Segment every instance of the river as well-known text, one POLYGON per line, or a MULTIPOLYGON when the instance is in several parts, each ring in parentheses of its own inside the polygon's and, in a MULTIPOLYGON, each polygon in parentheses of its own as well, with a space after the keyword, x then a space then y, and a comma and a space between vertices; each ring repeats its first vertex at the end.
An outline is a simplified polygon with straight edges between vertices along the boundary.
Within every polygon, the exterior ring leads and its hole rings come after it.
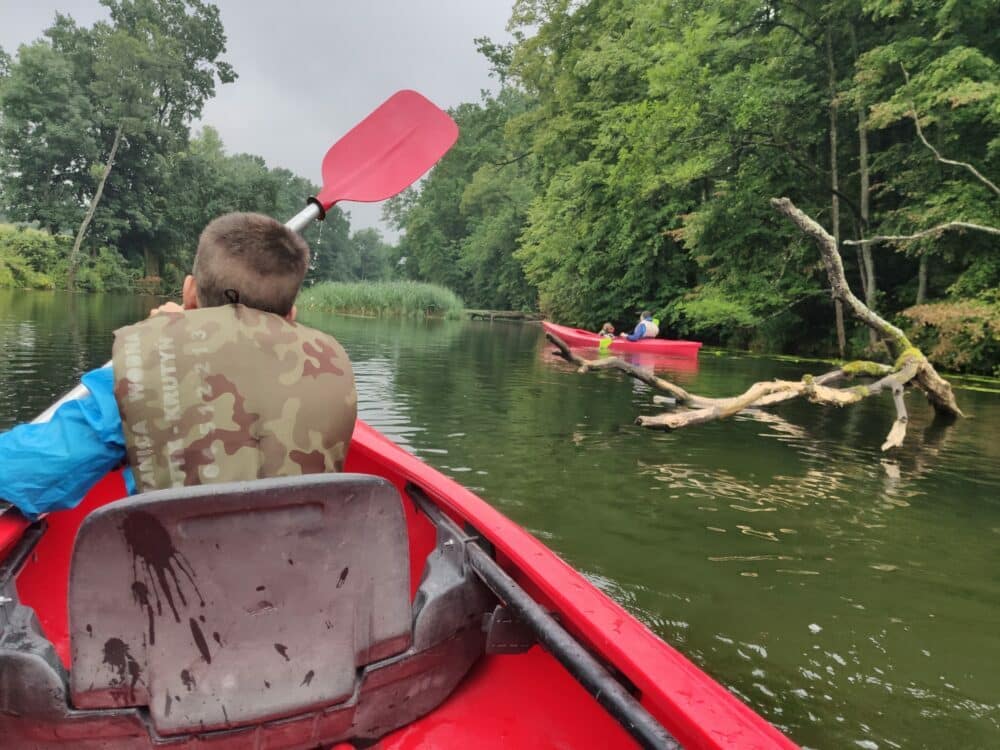
MULTIPOLYGON (((895 414, 888 396, 841 409, 792 402, 758 418, 743 417, 666 434, 633 426, 635 415, 656 413, 648 388, 614 372, 582 375, 549 355, 538 326, 496 323, 376 320, 308 314, 302 320, 332 333, 345 345, 355 365, 361 416, 415 454, 478 493, 545 542, 664 638, 801 744, 812 748, 997 747, 1000 741, 1000 382, 987 380, 956 380, 958 402, 971 418, 941 426, 918 393, 906 396, 911 418, 903 449, 887 456, 879 450, 895 414)), ((145 315, 153 299, 0 291, 0 431, 36 415, 88 370, 109 358, 112 329, 145 315)), ((757 380, 824 371, 824 364, 706 351, 695 368, 661 372, 702 395, 731 395, 757 380)))

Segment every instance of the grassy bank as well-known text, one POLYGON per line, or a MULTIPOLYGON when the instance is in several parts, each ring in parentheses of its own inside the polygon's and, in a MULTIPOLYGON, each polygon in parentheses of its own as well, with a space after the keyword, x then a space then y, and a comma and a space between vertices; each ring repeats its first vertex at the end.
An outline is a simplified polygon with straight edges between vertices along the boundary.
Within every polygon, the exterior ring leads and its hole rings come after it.
POLYGON ((377 282, 325 282, 303 290, 297 301, 299 308, 369 316, 442 317, 453 319, 460 317, 463 309, 463 301, 447 288, 433 284, 409 281, 381 281, 377 282))

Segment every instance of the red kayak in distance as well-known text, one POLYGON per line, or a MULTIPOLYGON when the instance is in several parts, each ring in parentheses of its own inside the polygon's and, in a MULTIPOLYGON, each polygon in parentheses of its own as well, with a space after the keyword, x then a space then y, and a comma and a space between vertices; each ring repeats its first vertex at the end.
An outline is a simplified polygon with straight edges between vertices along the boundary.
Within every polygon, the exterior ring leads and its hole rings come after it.
MULTIPOLYGON (((622 352, 643 352, 678 358, 696 358, 703 343, 695 341, 648 338, 633 342, 621 337, 617 337, 612 340, 607 350, 613 353, 622 352)), ((542 324, 545 330, 559 337, 570 347, 585 348, 599 348, 601 337, 596 333, 543 321, 542 324)))
POLYGON ((92 749, 213 748, 482 748, 589 748, 792 749, 796 745, 536 539, 479 497, 358 420, 343 473, 177 488, 127 497, 120 471, 105 476, 78 506, 31 523, 7 505, 0 504, 0 743, 3 747, 92 749))

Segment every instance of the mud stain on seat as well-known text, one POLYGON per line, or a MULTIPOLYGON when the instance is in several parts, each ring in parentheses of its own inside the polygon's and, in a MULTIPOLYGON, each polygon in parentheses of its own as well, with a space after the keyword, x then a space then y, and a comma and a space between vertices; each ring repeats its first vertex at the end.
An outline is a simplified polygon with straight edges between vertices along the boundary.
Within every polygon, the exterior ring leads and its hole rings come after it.
POLYGON ((194 618, 190 618, 189 623, 194 641, 202 657, 206 663, 211 663, 211 656, 207 642, 198 623, 194 618))
POLYGON ((148 621, 148 632, 149 642, 151 645, 155 644, 155 635, 154 614, 152 605, 149 599, 149 592, 148 588, 144 582, 136 580, 133 583, 131 588, 134 600, 143 608, 147 611, 148 621))
POLYGON ((111 686, 127 691, 127 697, 130 702, 135 702, 135 685, 141 681, 141 667, 131 654, 126 643, 118 638, 111 638, 105 642, 103 649, 103 661, 117 676, 110 681, 111 686), (126 688, 126 680, 130 680, 126 688))
MULTIPOLYGON (((202 607, 206 605, 196 581, 196 575, 186 558, 176 549, 168 531, 156 517, 144 511, 137 511, 127 515, 122 524, 122 531, 133 560, 133 571, 137 583, 145 588, 141 597, 136 585, 131 589, 138 603, 152 611, 149 601, 149 590, 153 593, 158 616, 163 614, 162 599, 166 599, 176 622, 181 622, 176 600, 186 608, 187 601, 178 571, 186 578, 197 596, 202 607), (137 574, 140 564, 146 581, 140 581, 137 574)), ((152 625, 149 642, 153 641, 152 625)))

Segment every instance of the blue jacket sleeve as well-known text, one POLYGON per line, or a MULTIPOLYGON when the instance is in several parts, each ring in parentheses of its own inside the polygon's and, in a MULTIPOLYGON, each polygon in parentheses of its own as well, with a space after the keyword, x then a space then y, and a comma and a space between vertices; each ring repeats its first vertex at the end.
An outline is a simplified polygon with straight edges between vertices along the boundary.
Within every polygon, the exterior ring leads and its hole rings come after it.
MULTIPOLYGON (((82 397, 69 401, 59 407, 48 422, 18 425, 0 436, 0 498, 10 502, 30 518, 54 510, 74 507, 98 480, 122 463, 126 455, 121 419, 113 391, 113 373, 109 366, 86 373, 81 380, 90 393, 82 397)), ((130 493, 135 488, 128 471, 126 481, 130 493)))
POLYGON ((633 332, 633 333, 626 337, 628 341, 637 341, 644 337, 645 329, 645 324, 641 321, 636 327, 633 332))

